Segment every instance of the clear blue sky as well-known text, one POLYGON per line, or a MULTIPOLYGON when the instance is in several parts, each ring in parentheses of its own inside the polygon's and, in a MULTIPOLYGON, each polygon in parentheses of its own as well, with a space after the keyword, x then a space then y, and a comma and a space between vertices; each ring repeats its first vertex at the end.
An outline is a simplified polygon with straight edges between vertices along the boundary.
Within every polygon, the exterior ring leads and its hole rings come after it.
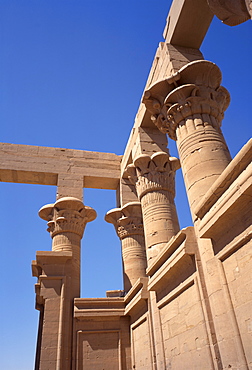
MULTIPOLYGON (((155 52, 159 42, 163 40, 162 35, 171 0, 0 0, 0 118, 1 122, 0 141, 10 143, 80 149, 123 154, 155 52)), ((56 187, 0 183, 0 227, 1 239, 0 284, 1 299, 0 310, 0 368, 4 370, 26 370, 33 369, 37 330, 38 313, 34 308, 35 297, 33 285, 36 281, 31 275, 30 262, 35 258, 36 250, 51 250, 51 239, 46 230, 46 223, 36 215, 42 205, 55 202, 56 187)), ((215 62, 223 71, 223 84, 231 94, 231 105, 226 114, 223 124, 223 131, 233 157, 252 135, 249 123, 251 106, 251 68, 252 62, 251 45, 252 23, 248 22, 233 28, 223 25, 218 19, 214 19, 201 49, 206 59, 215 62)), ((82 297, 105 297, 105 290, 122 289, 120 244, 112 226, 103 221, 104 215, 108 210, 115 207, 115 192, 84 189, 85 204, 94 207, 98 213, 98 219, 87 226, 82 245, 82 297)), ((181 227, 189 226, 191 222, 180 174, 178 174, 176 199, 181 227)), ((174 143, 169 143, 172 155, 176 155, 174 143)))

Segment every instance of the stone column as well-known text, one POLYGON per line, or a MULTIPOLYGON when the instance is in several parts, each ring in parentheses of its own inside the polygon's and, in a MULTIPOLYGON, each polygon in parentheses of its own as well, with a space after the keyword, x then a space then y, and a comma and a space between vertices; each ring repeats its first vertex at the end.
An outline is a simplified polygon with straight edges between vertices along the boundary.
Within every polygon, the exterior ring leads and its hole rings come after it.
POLYGON ((167 80, 158 83, 148 90, 145 94, 143 100, 147 108, 152 114, 152 120, 161 131, 168 134, 172 139, 176 140, 189 201, 193 218, 195 219, 194 210, 196 205, 209 188, 222 172, 230 161, 231 157, 220 128, 224 113, 229 104, 230 99, 228 91, 224 87, 220 86, 221 80, 221 73, 219 69, 215 64, 208 61, 196 61, 188 64, 184 67, 180 69, 178 73, 167 80))
POLYGON ((33 275, 38 277, 38 282, 36 285, 36 292, 37 308, 41 310, 41 323, 39 327, 35 369, 44 370, 71 370, 71 364, 73 329, 73 304, 74 298, 80 297, 80 242, 87 222, 94 220, 96 216, 96 212, 92 208, 85 206, 79 199, 71 197, 64 197, 56 201, 56 203, 47 205, 41 208, 39 212, 40 217, 48 222, 48 229, 53 240, 52 247, 52 251, 41 252, 37 252, 36 259, 33 263, 33 275))
POLYGON ((47 205, 41 208, 38 215, 43 219, 47 221, 48 228, 47 230, 50 234, 52 238, 52 251, 59 252, 72 252, 72 274, 71 278, 72 292, 74 298, 80 297, 80 243, 86 224, 96 218, 96 212, 90 207, 84 205, 81 200, 73 197, 63 197, 56 201, 56 203, 47 205))
POLYGON ((146 276, 146 266, 147 268, 143 228, 141 205, 139 202, 131 202, 120 208, 112 209, 106 214, 105 219, 108 222, 113 224, 122 243, 122 256, 123 264, 124 286, 124 291, 128 292, 138 279, 146 276))
POLYGON ((229 152, 221 131, 221 125, 224 113, 228 106, 230 99, 228 91, 220 85, 222 76, 220 70, 215 64, 208 61, 196 61, 188 64, 182 68, 173 76, 152 86, 144 95, 143 101, 152 115, 152 120, 161 131, 168 134, 172 139, 176 140, 189 201, 194 223, 198 247, 196 262, 202 295, 202 299, 206 320, 206 325, 215 369, 226 369, 234 364, 243 369, 247 369, 242 342, 233 312, 232 303, 226 282, 223 276, 222 265, 221 261, 214 251, 214 242, 209 238, 199 236, 200 218, 196 217, 195 210, 201 199, 231 161, 229 152))
POLYGON ((136 158, 131 165, 128 166, 124 174, 136 187, 138 197, 141 203, 143 216, 145 238, 147 259, 148 265, 156 256, 162 248, 179 230, 179 224, 176 209, 174 202, 175 192, 175 183, 174 185, 175 171, 180 167, 178 158, 170 157, 168 153, 162 152, 156 152, 152 156, 146 155, 141 155, 136 158))

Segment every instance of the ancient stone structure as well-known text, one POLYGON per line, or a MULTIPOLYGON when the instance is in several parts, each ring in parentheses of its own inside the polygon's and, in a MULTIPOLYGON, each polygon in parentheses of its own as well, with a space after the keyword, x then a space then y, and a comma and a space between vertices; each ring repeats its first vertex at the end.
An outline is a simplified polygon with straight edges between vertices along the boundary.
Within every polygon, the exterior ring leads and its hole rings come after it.
POLYGON ((251 245, 252 167, 252 140, 250 140, 232 160, 221 130, 221 124, 230 99, 228 91, 221 84, 221 72, 215 64, 204 60, 199 49, 214 13, 228 25, 236 25, 251 18, 251 1, 173 0, 164 34, 165 40, 158 48, 131 136, 123 156, 67 149, 41 148, 21 145, 1 144, 2 165, 0 171, 1 181, 57 185, 58 193, 56 202, 41 208, 39 214, 47 223, 52 239, 52 252, 38 252, 32 265, 33 273, 37 278, 36 291, 36 307, 40 312, 35 370, 104 369, 108 370, 221 369, 252 369, 252 295, 251 291, 252 271, 251 245), (124 279, 124 290, 107 291, 107 298, 80 298, 80 244, 86 224, 96 218, 96 211, 82 203, 83 187, 115 189, 117 193, 118 205, 105 216, 106 221, 113 224, 121 241, 124 279), (175 191, 175 172, 181 165, 194 225, 180 230, 174 201, 175 191), (166 134, 177 143, 179 159, 169 156, 166 134))
POLYGON ((158 253, 162 248, 179 230, 179 225, 174 202, 175 190, 174 177, 175 171, 179 166, 179 162, 176 158, 170 157, 166 152, 156 152, 151 157, 145 154, 140 155, 135 159, 133 164, 127 166, 124 176, 132 182, 136 189, 139 200, 140 200, 142 209, 146 244, 147 263, 157 256, 158 253))
POLYGON ((106 214, 105 220, 113 224, 122 243, 122 254, 124 278, 124 291, 128 292, 140 277, 146 277, 146 256, 143 223, 141 205, 139 202, 130 202, 121 208, 113 209, 106 214))

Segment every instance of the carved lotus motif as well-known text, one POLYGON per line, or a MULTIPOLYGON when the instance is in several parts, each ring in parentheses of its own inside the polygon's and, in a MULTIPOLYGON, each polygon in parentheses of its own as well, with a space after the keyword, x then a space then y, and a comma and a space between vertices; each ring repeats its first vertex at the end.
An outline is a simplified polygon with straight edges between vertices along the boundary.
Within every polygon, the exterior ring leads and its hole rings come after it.
POLYGON ((156 190, 167 190, 174 193, 174 180, 175 172, 180 166, 180 161, 174 157, 170 157, 168 153, 164 152, 157 152, 151 156, 145 155, 141 155, 135 159, 133 163, 128 166, 124 174, 124 177, 127 177, 131 183, 135 185, 137 190, 138 195, 141 199, 141 197, 148 192, 156 190))
POLYGON ((143 102, 148 110, 151 114, 151 119, 161 132, 166 133, 173 139, 177 140, 176 129, 180 123, 188 119, 193 119, 198 115, 208 115, 214 119, 202 117, 203 122, 202 126, 212 125, 215 129, 219 130, 224 113, 230 102, 230 97, 228 91, 220 85, 222 77, 219 69, 215 64, 208 61, 194 61, 181 68, 177 74, 177 78, 175 84, 173 81, 173 87, 168 84, 164 85, 164 81, 156 83, 144 94, 143 102))
POLYGON ((130 202, 125 205, 121 208, 116 208, 111 210, 106 214, 105 219, 108 222, 114 225, 118 235, 122 239, 127 236, 139 234, 143 235, 143 226, 141 206, 140 202, 130 202))
POLYGON ((90 207, 84 206, 82 202, 79 199, 71 197, 65 197, 60 199, 54 204, 50 204, 45 206, 41 208, 39 212, 39 216, 43 219, 47 221, 48 228, 47 231, 50 232, 52 238, 56 235, 64 232, 68 232, 76 234, 82 237, 86 223, 91 221, 96 218, 96 212, 90 207))

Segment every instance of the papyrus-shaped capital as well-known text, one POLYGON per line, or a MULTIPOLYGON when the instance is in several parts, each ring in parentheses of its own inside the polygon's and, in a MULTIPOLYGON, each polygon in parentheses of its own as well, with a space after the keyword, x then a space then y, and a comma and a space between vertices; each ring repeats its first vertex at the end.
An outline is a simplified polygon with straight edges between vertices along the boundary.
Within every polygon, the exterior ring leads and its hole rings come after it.
POLYGON ((39 211, 39 216, 44 220, 48 221, 48 230, 50 233, 52 238, 56 235, 63 232, 68 232, 76 234, 82 237, 87 222, 93 221, 96 217, 96 211, 90 207, 84 205, 79 199, 71 197, 65 197, 60 199, 53 204, 49 204, 42 207, 39 211))
POLYGON ((186 126, 189 119, 190 128, 199 129, 210 126, 219 131, 224 114, 230 102, 230 97, 228 92, 221 84, 222 77, 220 69, 214 63, 203 60, 190 62, 179 70, 178 78, 170 84, 165 80, 156 83, 146 91, 143 98, 143 102, 151 114, 152 120, 161 132, 168 134, 170 138, 176 140, 180 137, 179 126, 186 126))
POLYGON ((121 240, 128 236, 137 235, 143 235, 143 224, 141 206, 140 202, 130 202, 125 205, 121 208, 116 208, 108 211, 105 217, 106 221, 113 224, 119 237, 121 240))
POLYGON ((170 157, 168 153, 164 152, 156 152, 152 156, 146 155, 141 155, 136 158, 133 163, 127 167, 125 172, 124 177, 128 178, 136 187, 139 199, 148 192, 159 190, 167 190, 175 195, 174 177, 176 169, 180 168, 180 163, 178 159, 174 157, 170 157))

